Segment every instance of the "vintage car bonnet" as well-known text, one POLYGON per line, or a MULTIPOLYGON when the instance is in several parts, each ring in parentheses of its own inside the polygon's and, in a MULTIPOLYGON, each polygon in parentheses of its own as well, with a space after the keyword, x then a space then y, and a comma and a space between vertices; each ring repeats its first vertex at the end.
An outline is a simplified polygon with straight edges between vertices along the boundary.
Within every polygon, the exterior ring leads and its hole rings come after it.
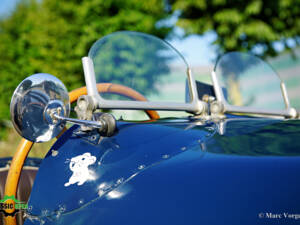
POLYGON ((53 146, 44 159, 37 175, 29 202, 26 224, 74 224, 78 223, 99 224, 114 224, 118 223, 133 224, 197 224, 201 223, 218 224, 221 218, 231 224, 253 224, 260 221, 257 215, 266 210, 291 212, 299 207, 300 198, 298 194, 300 184, 297 180, 300 145, 295 141, 299 136, 299 121, 284 121, 280 120, 238 117, 230 117, 225 124, 199 121, 177 120, 163 120, 155 122, 133 124, 124 122, 118 122, 118 133, 113 137, 102 138, 96 133, 86 136, 79 131, 78 126, 73 126, 53 146), (85 178, 71 170, 71 164, 84 158, 87 162, 85 168, 92 172, 92 177, 85 178), (232 218, 232 211, 236 212, 236 218, 232 218))

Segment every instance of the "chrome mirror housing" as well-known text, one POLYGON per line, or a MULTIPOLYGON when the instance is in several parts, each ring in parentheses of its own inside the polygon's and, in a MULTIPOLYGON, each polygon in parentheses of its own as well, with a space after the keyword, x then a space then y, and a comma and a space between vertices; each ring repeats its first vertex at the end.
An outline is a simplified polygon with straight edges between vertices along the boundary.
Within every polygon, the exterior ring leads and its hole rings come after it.
POLYGON ((10 111, 12 122, 17 132, 23 137, 33 142, 44 142, 48 141, 59 134, 65 126, 66 121, 62 120, 53 121, 48 115, 55 109, 58 115, 62 117, 68 117, 70 113, 70 105, 69 96, 66 88, 62 82, 57 78, 49 74, 39 73, 28 77, 20 83, 14 92, 11 100, 10 111))

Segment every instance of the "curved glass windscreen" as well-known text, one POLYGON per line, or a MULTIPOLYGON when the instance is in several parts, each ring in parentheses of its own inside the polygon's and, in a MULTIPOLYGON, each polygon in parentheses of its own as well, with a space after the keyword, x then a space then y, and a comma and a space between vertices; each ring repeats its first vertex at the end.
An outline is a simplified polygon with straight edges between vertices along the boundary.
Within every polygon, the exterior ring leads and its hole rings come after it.
POLYGON ((289 97, 290 102, 292 107, 294 107, 299 113, 300 111, 300 78, 299 74, 300 68, 300 49, 298 48, 294 48, 293 50, 293 54, 290 53, 292 52, 288 52, 280 53, 278 56, 270 58, 269 57, 268 61, 276 71, 279 75, 280 77, 285 83, 289 97))
POLYGON ((214 69, 218 80, 222 89, 224 97, 228 104, 235 106, 246 106, 259 109, 268 109, 276 110, 285 108, 284 100, 282 95, 281 86, 281 81, 279 77, 269 64, 255 56, 249 54, 237 52, 230 52, 221 57, 217 62, 214 69))
MULTIPOLYGON (((186 62, 179 52, 166 42, 153 36, 141 33, 124 31, 114 33, 103 38, 94 43, 89 52, 89 57, 93 60, 96 79, 97 83, 110 83, 122 85, 130 88, 140 93, 149 101, 177 102, 182 103, 186 102, 186 95, 188 90, 187 85, 187 74, 188 66, 186 62)), ((120 94, 106 93, 100 93, 101 97, 108 100, 131 100, 120 94)))

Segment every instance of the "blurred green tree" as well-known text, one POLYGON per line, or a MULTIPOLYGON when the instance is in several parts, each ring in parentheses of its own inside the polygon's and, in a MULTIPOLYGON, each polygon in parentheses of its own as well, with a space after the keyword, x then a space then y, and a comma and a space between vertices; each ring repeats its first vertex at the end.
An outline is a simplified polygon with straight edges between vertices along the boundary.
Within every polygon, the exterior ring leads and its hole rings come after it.
POLYGON ((10 101, 13 91, 21 80, 30 75, 36 73, 41 72, 53 74, 62 80, 70 90, 84 85, 84 80, 82 71, 81 58, 86 55, 93 42, 103 36, 119 30, 133 30, 153 34, 156 36, 163 38, 168 34, 171 28, 167 27, 157 26, 157 21, 168 17, 163 1, 159 0, 150 0, 146 1, 132 0, 123 1, 121 0, 71 0, 67 1, 53 0, 22 0, 18 5, 13 13, 9 17, 0 19, 0 26, 0 121, 9 119, 9 107, 10 101))
POLYGON ((215 43, 219 48, 220 53, 231 51, 251 51, 256 54, 262 56, 275 56, 277 53, 275 47, 274 42, 279 41, 284 44, 284 49, 291 49, 291 42, 298 44, 300 43, 300 0, 274 0, 270 1, 256 0, 251 0, 247 1, 241 0, 198 0, 194 1, 180 0, 169 0, 173 12, 178 11, 180 14, 177 25, 185 30, 186 35, 193 34, 203 34, 208 31, 214 31, 217 36, 215 43))

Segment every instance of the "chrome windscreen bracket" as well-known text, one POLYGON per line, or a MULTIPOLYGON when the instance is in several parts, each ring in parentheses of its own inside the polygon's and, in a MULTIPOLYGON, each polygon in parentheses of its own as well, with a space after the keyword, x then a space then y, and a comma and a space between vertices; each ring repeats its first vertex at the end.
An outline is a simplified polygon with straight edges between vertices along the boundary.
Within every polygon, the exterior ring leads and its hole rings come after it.
POLYGON ((87 91, 88 95, 91 96, 92 103, 94 108, 96 108, 97 104, 97 100, 98 92, 96 78, 94 69, 94 65, 92 59, 88 57, 83 57, 82 60, 84 74, 87 91))
POLYGON ((290 106, 287 93, 285 86, 283 82, 281 82, 281 89, 285 104, 286 108, 281 110, 265 109, 260 109, 252 107, 244 106, 236 106, 228 104, 223 94, 222 87, 221 87, 215 72, 214 69, 211 73, 211 78, 217 100, 223 104, 223 112, 226 113, 244 113, 258 115, 274 116, 278 117, 279 116, 289 118, 296 118, 297 114, 295 109, 291 107, 290 106))
POLYGON ((180 111, 185 111, 197 115, 201 115, 205 109, 204 102, 198 99, 198 95, 195 80, 192 74, 190 69, 188 67, 187 73, 187 77, 189 89, 191 97, 191 102, 187 103, 163 102, 151 102, 143 101, 109 100, 102 98, 100 94, 98 93, 95 75, 94 66, 92 59, 88 57, 83 57, 82 60, 85 79, 88 95, 92 97, 92 102, 97 109, 116 109, 139 110, 143 110, 147 109, 152 110, 180 111))
POLYGON ((77 115, 78 118, 82 120, 90 120, 92 119, 92 115, 95 109, 95 107, 93 101, 92 96, 87 95, 83 95, 78 98, 76 108, 75 106, 75 111, 77 115))

